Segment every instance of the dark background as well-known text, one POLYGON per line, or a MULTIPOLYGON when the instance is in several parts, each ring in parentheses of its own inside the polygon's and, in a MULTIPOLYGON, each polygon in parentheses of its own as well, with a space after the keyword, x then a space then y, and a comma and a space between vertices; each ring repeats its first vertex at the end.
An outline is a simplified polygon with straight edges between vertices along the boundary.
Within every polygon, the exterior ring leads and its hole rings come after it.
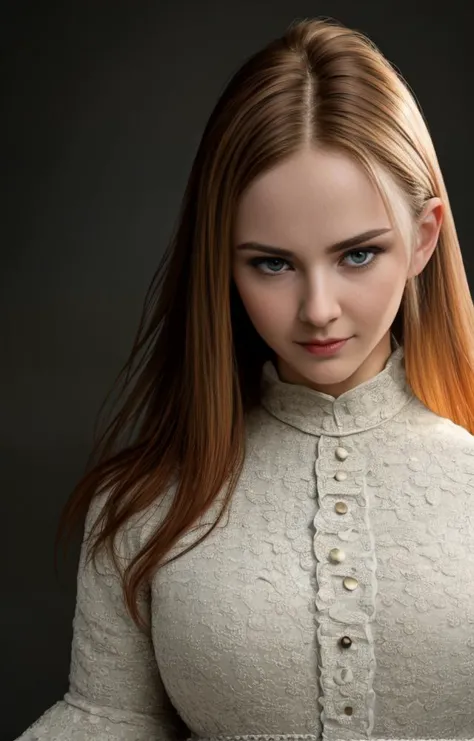
POLYGON ((5 196, 2 200, 1 279, 1 338, 0 387, 2 391, 0 430, 2 599, 0 682, 3 706, 0 741, 11 741, 67 691, 78 547, 62 568, 59 583, 53 572, 53 542, 60 510, 83 470, 92 441, 93 425, 100 405, 129 352, 149 282, 172 229, 191 163, 206 121, 225 83, 249 54, 283 31, 296 18, 328 15, 367 33, 404 75, 423 107, 445 176, 471 287, 474 277, 472 205, 474 160, 471 139, 474 130, 472 50, 468 52, 469 2, 455 0, 438 12, 431 2, 330 0, 307 2, 291 0, 220 2, 73 1, 62 3, 38 1, 4 3, 0 26, 3 79, 3 127, 5 196))

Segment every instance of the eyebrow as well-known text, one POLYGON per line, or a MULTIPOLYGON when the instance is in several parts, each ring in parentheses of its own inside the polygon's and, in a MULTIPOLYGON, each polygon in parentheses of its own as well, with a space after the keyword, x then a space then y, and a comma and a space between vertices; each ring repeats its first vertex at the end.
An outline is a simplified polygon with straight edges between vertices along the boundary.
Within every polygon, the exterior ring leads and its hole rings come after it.
MULTIPOLYGON (((357 246, 369 240, 394 230, 391 228, 382 228, 380 229, 372 229, 336 243, 326 248, 325 252, 329 254, 336 253, 349 248, 357 246)), ((286 257, 294 258, 296 255, 291 251, 273 246, 261 244, 257 242, 245 242, 237 246, 237 250, 256 250, 271 254, 277 254, 286 257)))

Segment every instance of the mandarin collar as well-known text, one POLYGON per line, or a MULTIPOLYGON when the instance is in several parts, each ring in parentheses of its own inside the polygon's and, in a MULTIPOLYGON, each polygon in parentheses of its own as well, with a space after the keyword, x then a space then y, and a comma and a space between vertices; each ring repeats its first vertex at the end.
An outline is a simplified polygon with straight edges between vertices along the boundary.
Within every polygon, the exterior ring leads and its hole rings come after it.
POLYGON ((414 395, 406 380, 403 348, 392 334, 391 340, 392 351, 382 371, 372 378, 347 391, 336 398, 332 396, 300 384, 295 384, 282 381, 272 360, 267 360, 262 367, 261 388, 261 404, 270 413, 283 422, 309 434, 334 436, 347 435, 371 429, 380 425, 393 417, 408 403, 413 399, 414 395))

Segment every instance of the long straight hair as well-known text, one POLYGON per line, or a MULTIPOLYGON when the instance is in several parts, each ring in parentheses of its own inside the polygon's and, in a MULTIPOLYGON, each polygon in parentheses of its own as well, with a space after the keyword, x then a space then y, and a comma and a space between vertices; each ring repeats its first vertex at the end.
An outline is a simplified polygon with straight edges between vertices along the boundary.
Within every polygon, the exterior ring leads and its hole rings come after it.
POLYGON ((392 331, 404 347, 407 379, 415 395, 431 410, 474 433, 474 310, 450 205, 435 151, 421 111, 402 77, 363 34, 332 20, 308 19, 295 22, 283 34, 248 59, 227 84, 206 125, 192 168, 175 228, 149 288, 133 348, 113 387, 121 386, 118 411, 95 444, 84 473, 62 513, 55 547, 87 511, 95 495, 108 494, 92 531, 100 530, 88 554, 94 559, 102 546, 113 550, 114 537, 137 514, 155 504, 175 479, 177 484, 173 502, 163 522, 122 574, 125 604, 137 626, 149 630, 139 610, 138 592, 162 565, 173 546, 211 506, 225 485, 227 491, 220 514, 207 533, 183 553, 195 547, 219 524, 237 484, 245 458, 245 421, 247 412, 259 403, 262 364, 275 355, 252 326, 232 279, 232 234, 238 200, 253 179, 307 146, 326 146, 351 155, 366 169, 390 209, 389 197, 379 175, 385 171, 403 194, 414 221, 429 198, 440 197, 444 206, 444 218, 436 250, 421 274, 408 281, 392 331))

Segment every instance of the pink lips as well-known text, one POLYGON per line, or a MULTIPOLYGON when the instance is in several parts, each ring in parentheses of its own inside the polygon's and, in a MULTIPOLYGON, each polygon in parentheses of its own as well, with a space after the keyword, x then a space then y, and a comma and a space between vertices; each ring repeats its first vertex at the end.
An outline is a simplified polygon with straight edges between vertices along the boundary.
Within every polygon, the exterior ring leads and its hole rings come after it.
POLYGON ((319 346, 324 345, 335 344, 339 342, 346 341, 344 340, 348 338, 330 338, 330 339, 322 341, 316 340, 311 341, 300 344, 311 345, 317 345, 319 346))
POLYGON ((314 355, 323 356, 329 356, 334 354, 338 352, 346 343, 350 338, 345 339, 336 341, 322 343, 300 343, 305 350, 310 353, 314 355))

